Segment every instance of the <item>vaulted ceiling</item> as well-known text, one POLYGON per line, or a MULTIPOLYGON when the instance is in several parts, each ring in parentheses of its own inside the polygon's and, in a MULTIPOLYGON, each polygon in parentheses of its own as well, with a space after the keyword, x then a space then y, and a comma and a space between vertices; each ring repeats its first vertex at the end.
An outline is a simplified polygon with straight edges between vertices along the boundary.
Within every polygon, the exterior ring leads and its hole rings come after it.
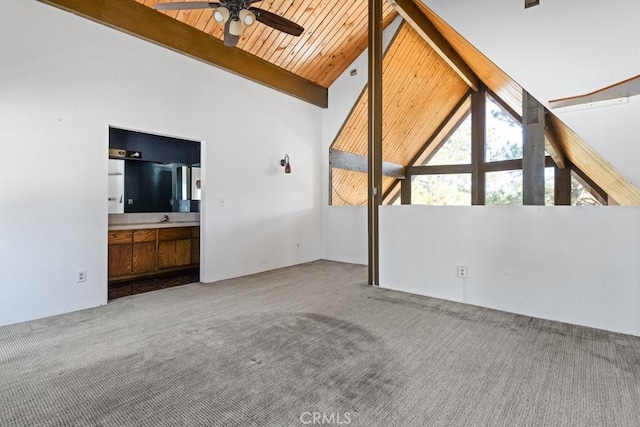
MULTIPOLYGON (((237 74, 322 107, 328 107, 328 88, 366 48, 368 24, 367 0, 334 3, 330 0, 264 0, 255 6, 286 17, 306 29, 299 37, 284 34, 261 23, 246 28, 236 47, 225 47, 221 40, 223 30, 213 19, 211 9, 161 12, 152 8, 156 2, 181 2, 185 0, 40 0, 40 1, 123 31, 237 74)), ((484 85, 504 101, 515 117, 521 114, 522 88, 419 0, 383 1, 383 27, 389 25, 398 13, 411 24, 402 27, 384 59, 383 157, 395 167, 406 166, 423 158, 442 142, 455 122, 469 110, 463 103, 467 92, 484 85)), ((548 113, 547 150, 561 168, 565 159, 576 165, 620 204, 640 205, 640 191, 626 180, 552 113, 548 113)), ((366 95, 364 91, 331 148, 362 156, 366 145, 366 95)), ((333 199, 339 204, 359 204, 367 189, 361 171, 334 169, 334 194, 338 185, 345 200, 333 199)), ((398 182, 397 178, 386 176, 383 185, 387 191, 398 182)))
MULTIPOLYGON (((292 20, 305 28, 301 36, 295 37, 259 23, 246 28, 236 48, 250 53, 275 65, 324 87, 329 87, 335 80, 357 57, 367 46, 367 0, 357 0, 338 2, 331 0, 264 0, 253 5, 292 20)), ((160 12, 221 40, 224 26, 213 20, 213 9, 160 12)), ((384 2, 383 12, 385 28, 397 15, 389 3, 384 2)), ((157 3, 178 3, 183 0, 135 0, 151 8, 157 3)))
MULTIPOLYGON (((484 84, 518 120, 522 113, 523 88, 511 78, 419 0, 394 0, 401 15, 412 24, 402 26, 383 59, 383 161, 395 164, 396 168, 420 164, 446 140, 452 128, 469 110, 469 105, 463 102, 469 90, 474 90, 474 84, 484 84)), ((546 149, 559 167, 564 169, 566 160, 575 165, 608 194, 615 202, 625 205, 640 205, 640 191, 621 175, 554 114, 547 110, 546 149)), ((367 146, 367 95, 364 91, 332 145, 332 158, 341 159, 334 154, 346 152, 365 157, 367 146)), ((367 184, 365 169, 336 167, 332 164, 331 200, 334 205, 366 204, 367 184)), ((382 183, 385 203, 391 202, 399 190, 399 177, 385 175, 382 183)))
MULTIPOLYGON (((354 0, 347 2, 337 2, 330 0, 264 0, 253 5, 293 21, 304 27, 303 33, 297 37, 286 34, 259 23, 245 29, 236 47, 226 47, 221 40, 223 29, 213 18, 213 9, 173 11, 158 11, 153 6, 157 3, 180 3, 184 0, 38 0, 179 52, 322 107, 328 107, 328 88, 367 47, 368 7, 367 0, 354 0)), ((388 26, 398 15, 386 1, 383 8, 383 27, 388 26)))

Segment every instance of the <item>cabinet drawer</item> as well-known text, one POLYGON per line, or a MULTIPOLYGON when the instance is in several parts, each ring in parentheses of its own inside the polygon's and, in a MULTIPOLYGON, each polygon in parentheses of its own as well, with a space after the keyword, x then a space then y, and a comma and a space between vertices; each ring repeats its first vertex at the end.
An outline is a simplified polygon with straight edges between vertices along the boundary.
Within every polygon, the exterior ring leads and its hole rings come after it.
POLYGON ((190 239, 192 232, 190 227, 180 227, 176 228, 164 228, 158 229, 158 239, 161 241, 171 240, 186 239, 190 239))
POLYGON ((132 231, 128 230, 121 231, 108 231, 108 244, 113 244, 132 243, 132 231))
POLYGON ((151 242, 155 242, 156 238, 156 229, 144 229, 142 230, 135 230, 133 233, 133 243, 151 242))

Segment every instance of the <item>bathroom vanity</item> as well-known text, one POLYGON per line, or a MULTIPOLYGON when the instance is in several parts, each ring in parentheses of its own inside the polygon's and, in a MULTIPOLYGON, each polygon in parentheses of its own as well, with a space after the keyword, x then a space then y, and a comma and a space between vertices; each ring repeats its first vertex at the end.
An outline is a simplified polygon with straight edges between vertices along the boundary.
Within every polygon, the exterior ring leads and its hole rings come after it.
POLYGON ((113 282, 134 279, 193 268, 199 266, 200 252, 200 228, 198 222, 173 223, 167 223, 113 225, 109 227, 108 236, 108 263, 109 283, 113 282))

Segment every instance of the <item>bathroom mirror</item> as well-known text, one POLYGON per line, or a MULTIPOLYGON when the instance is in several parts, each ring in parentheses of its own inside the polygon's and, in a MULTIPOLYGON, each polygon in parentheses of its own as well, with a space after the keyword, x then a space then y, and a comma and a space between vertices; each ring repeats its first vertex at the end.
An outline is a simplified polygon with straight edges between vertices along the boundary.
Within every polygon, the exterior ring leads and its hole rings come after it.
POLYGON ((200 212, 201 193, 200 143, 196 142, 113 128, 110 128, 109 189, 109 214, 137 213, 200 212))

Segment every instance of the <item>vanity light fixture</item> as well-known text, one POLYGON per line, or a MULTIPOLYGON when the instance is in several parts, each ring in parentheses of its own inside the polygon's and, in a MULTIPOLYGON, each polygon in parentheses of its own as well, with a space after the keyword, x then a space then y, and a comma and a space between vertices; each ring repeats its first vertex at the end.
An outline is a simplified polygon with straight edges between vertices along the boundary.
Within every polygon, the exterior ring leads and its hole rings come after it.
POLYGON ((285 167, 284 168, 285 173, 290 174, 291 172, 291 167, 288 154, 285 154, 284 158, 280 161, 281 166, 285 167))

